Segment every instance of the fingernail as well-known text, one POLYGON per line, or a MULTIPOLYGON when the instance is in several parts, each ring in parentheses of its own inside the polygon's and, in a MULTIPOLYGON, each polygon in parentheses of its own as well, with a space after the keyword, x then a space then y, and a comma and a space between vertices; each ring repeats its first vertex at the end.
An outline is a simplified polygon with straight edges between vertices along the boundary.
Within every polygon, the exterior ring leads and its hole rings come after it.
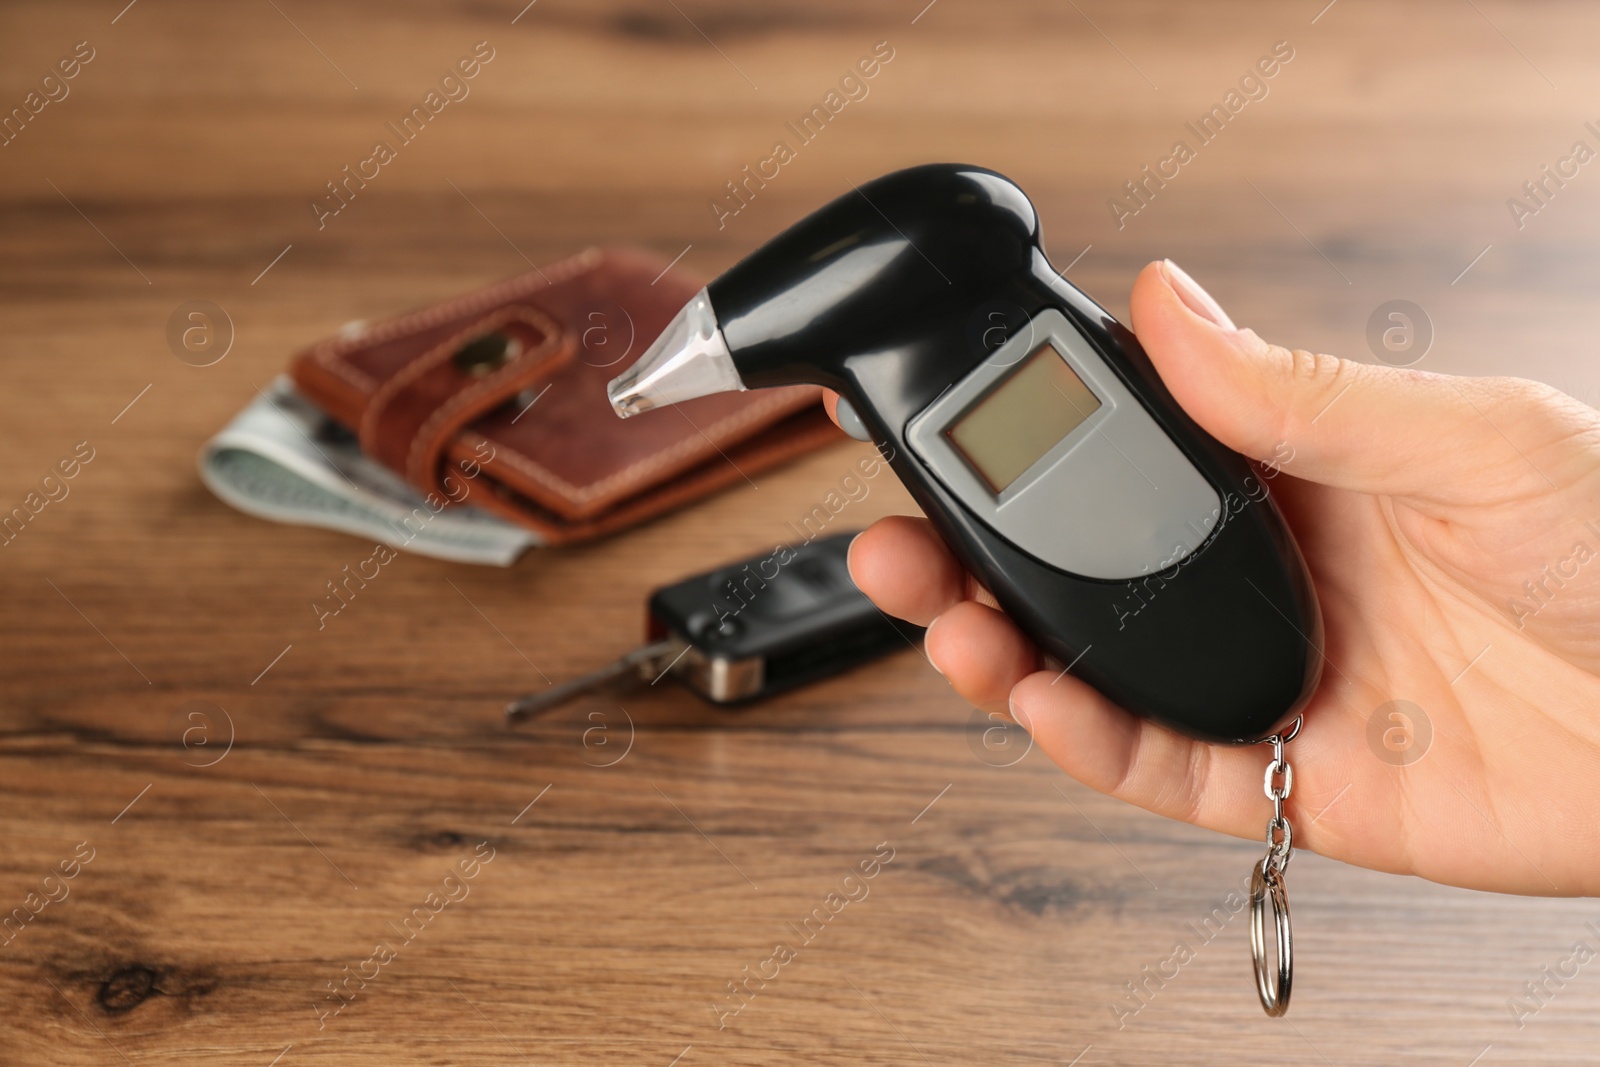
POLYGON ((1197 314, 1218 326, 1228 330, 1235 330, 1236 326, 1217 301, 1180 267, 1168 258, 1162 261, 1161 268, 1168 282, 1186 306, 1197 314))
POLYGON ((944 672, 935 661, 928 646, 928 639, 937 624, 942 616, 938 616, 933 619, 925 629, 924 634, 924 653, 929 663, 941 677, 945 677, 944 672))
POLYGON ((865 531, 863 530, 853 535, 847 547, 846 556, 846 569, 853 582, 856 580, 853 564, 853 554, 855 546, 865 531))
POLYGON ((1032 737, 1032 732, 1031 722, 1015 698, 1014 693, 1008 696, 1008 709, 1012 719, 1032 737))

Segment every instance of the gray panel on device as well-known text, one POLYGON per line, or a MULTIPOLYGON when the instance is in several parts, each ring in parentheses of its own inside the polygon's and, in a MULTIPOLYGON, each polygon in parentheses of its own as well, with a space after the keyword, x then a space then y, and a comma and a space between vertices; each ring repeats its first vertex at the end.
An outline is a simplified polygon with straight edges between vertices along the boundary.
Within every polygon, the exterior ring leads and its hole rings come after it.
POLYGON ((973 512, 1014 545, 1048 565, 1081 576, 1111 580, 1131 578, 1170 567, 1193 552, 1219 522, 1222 501, 1212 487, 1063 314, 1052 309, 1039 314, 981 364, 912 419, 905 434, 913 450, 941 482, 973 512))

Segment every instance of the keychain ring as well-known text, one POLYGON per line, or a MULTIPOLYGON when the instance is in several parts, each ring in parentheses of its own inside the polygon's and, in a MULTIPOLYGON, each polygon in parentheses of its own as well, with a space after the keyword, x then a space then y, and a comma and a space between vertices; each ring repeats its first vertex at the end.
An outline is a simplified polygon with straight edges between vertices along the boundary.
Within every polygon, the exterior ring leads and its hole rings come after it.
POLYGON ((1272 1017, 1282 1017, 1287 1011, 1291 993, 1293 970, 1293 948, 1289 906, 1281 868, 1271 862, 1270 857, 1254 868, 1251 886, 1251 948, 1259 999, 1266 1014, 1272 1017), (1272 974, 1266 958, 1266 905, 1269 894, 1273 913, 1277 947, 1276 976, 1272 974))

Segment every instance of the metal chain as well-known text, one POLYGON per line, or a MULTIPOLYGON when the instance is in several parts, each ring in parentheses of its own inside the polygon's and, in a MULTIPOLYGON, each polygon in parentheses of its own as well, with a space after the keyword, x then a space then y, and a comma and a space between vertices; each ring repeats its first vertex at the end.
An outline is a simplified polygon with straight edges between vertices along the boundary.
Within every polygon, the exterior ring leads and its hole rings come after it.
POLYGON ((1284 873, 1293 855, 1292 827, 1284 812, 1286 801, 1293 791, 1293 768, 1284 757, 1284 746, 1298 735, 1303 720, 1297 717, 1288 730, 1268 737, 1261 742, 1272 746, 1272 756, 1263 778, 1263 792, 1273 804, 1273 814, 1265 830, 1266 854, 1252 873, 1251 906, 1251 946, 1259 998, 1265 1012, 1272 1017, 1282 1016, 1288 1009, 1293 973, 1292 934, 1284 873), (1269 968, 1266 956, 1266 906, 1271 903, 1277 944, 1276 975, 1269 968))
POLYGON ((1284 813, 1285 802, 1292 793, 1294 777, 1292 766, 1284 759, 1284 746, 1298 735, 1303 719, 1297 718, 1286 733, 1275 734, 1261 742, 1272 746, 1273 756, 1266 769, 1263 781, 1264 793, 1273 804, 1273 815, 1267 824, 1265 840, 1269 850, 1263 862, 1276 868, 1280 874, 1285 870, 1293 854, 1292 841, 1292 827, 1284 813))

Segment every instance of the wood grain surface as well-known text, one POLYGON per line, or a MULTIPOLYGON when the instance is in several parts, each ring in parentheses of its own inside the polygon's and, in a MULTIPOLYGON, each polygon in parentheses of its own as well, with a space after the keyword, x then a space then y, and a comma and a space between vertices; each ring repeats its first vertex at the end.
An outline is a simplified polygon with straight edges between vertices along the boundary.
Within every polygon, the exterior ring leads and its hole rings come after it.
MULTIPOLYGON (((585 671, 636 640, 650 587, 768 545, 842 477, 864 447, 844 443, 679 514, 595 545, 532 554, 506 572, 403 556, 321 632, 309 603, 371 545, 333 532, 270 525, 229 510, 197 482, 196 450, 303 346, 351 319, 386 317, 601 242, 638 242, 710 275, 849 183, 930 158, 980 162, 1014 176, 1038 201, 1053 259, 1119 315, 1138 266, 1171 255, 1210 287, 1240 322, 1287 343, 1368 359, 1367 318, 1388 299, 1416 301, 1435 327, 1426 369, 1538 376, 1594 404, 1600 397, 1592 324, 1600 272, 1600 164, 1584 168, 1519 225, 1505 203, 1600 121, 1600 9, 1572 2, 1291 0, 1276 3, 624 0, 313 3, 301 0, 32 2, 0 7, 0 114, 20 105, 81 41, 94 55, 0 151, 0 512, 86 441, 94 459, 0 554, 0 914, 38 910, 0 935, 0 1062, 8 1064, 1236 1064, 1574 1064, 1600 1061, 1600 972, 1582 969, 1519 1022, 1510 1004, 1594 934, 1595 901, 1502 898, 1369 873, 1303 854, 1291 871, 1299 978, 1288 1019, 1263 1018, 1249 982, 1246 919, 1227 904, 1260 848, 1119 807, 1070 781, 1038 754, 984 748, 986 726, 915 652, 733 715, 673 690, 581 703, 516 733, 501 727, 500 704, 532 683, 585 671), (312 203, 479 41, 494 49, 478 78, 337 215, 318 222, 312 203), (1281 41, 1294 57, 1120 229, 1107 205, 1281 41), (735 215, 711 204, 881 41, 894 58, 735 215), (224 307, 236 331, 228 357, 202 369, 175 359, 165 333, 174 308, 196 298, 224 307)), ((839 524, 915 510, 897 484, 880 478, 839 524)))

